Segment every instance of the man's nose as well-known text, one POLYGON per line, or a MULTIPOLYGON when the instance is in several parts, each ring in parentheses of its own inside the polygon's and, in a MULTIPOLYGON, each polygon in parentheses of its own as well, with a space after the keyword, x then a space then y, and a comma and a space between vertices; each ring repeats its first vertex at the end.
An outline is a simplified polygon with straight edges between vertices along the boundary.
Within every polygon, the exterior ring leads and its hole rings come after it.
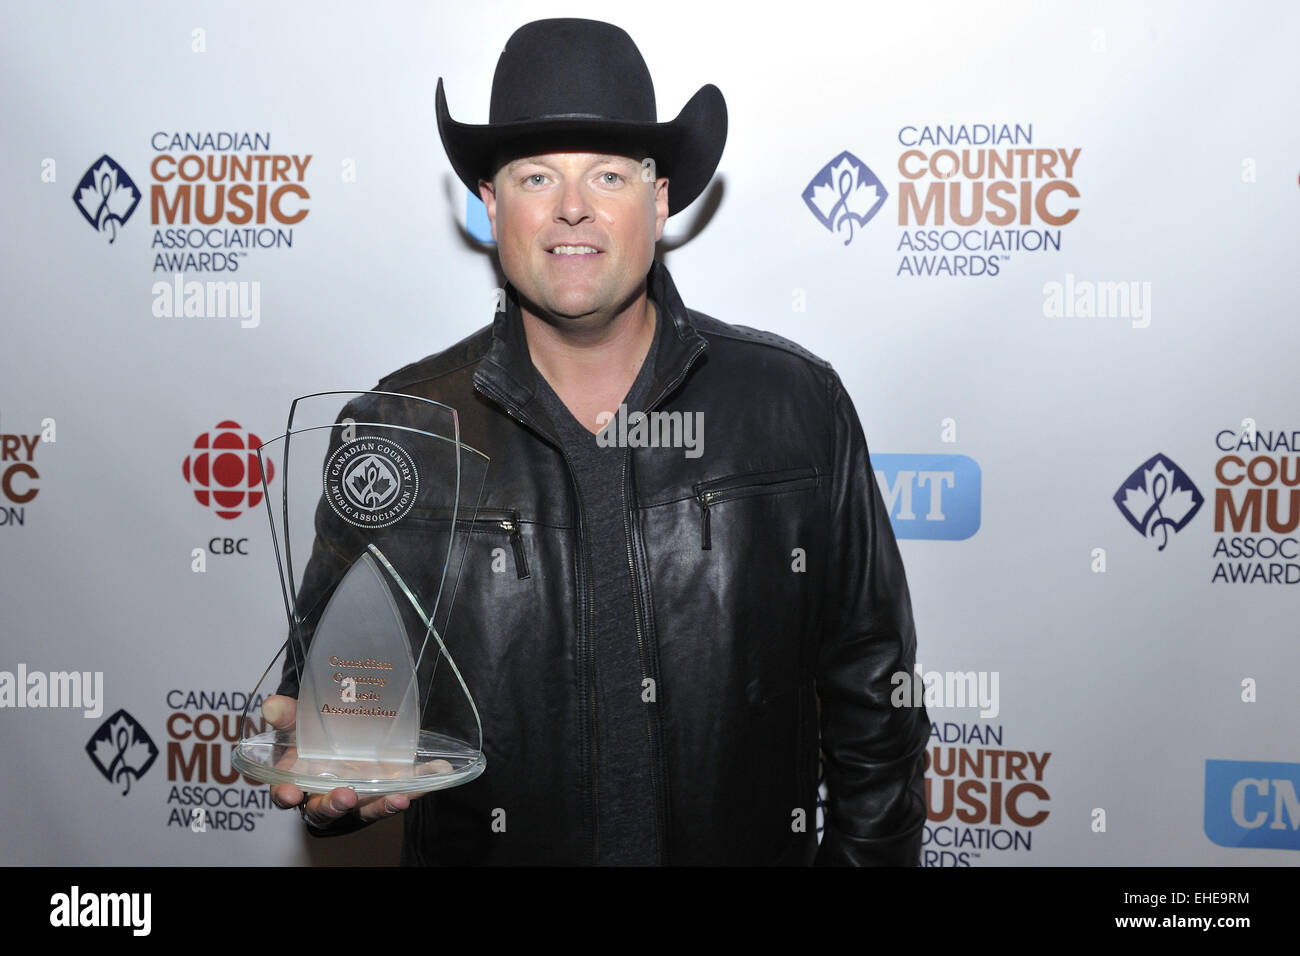
POLYGON ((585 186, 579 179, 566 179, 558 197, 558 207, 556 213, 556 218, 574 226, 583 220, 592 217, 592 212, 589 194, 585 186))

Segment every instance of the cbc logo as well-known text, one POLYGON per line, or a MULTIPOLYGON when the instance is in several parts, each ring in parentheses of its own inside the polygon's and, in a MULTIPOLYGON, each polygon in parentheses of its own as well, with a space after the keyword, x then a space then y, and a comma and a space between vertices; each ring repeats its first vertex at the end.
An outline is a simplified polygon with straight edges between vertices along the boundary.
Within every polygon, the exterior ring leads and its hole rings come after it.
MULTIPOLYGON (((183 466, 183 475, 191 487, 196 500, 203 506, 211 508, 222 518, 233 519, 260 505, 264 496, 261 470, 257 450, 262 444, 258 436, 244 429, 236 421, 228 420, 219 423, 212 431, 201 434, 195 439, 192 454, 186 457, 183 466)), ((274 475, 274 467, 268 459, 266 478, 268 485, 274 475)))
POLYGON ((243 555, 248 555, 247 547, 248 539, 244 538, 234 539, 230 538, 214 537, 209 540, 207 547, 209 554, 218 555, 230 555, 234 554, 243 555))
POLYGON ((207 572, 207 560, 209 556, 249 556, 248 538, 237 538, 214 536, 208 540, 206 550, 201 547, 195 547, 190 551, 191 563, 191 570, 196 573, 207 572))

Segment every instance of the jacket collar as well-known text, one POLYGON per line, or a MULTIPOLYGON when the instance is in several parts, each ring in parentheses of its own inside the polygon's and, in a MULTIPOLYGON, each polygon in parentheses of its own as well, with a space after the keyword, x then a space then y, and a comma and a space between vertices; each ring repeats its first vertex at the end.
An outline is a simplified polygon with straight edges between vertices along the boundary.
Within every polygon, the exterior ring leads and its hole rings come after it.
MULTIPOLYGON (((506 309, 497 313, 492 329, 492 342, 487 354, 474 374, 474 387, 503 405, 510 413, 521 413, 534 397, 535 369, 528 350, 516 289, 508 282, 505 288, 506 309)), ((647 275, 647 290, 658 311, 658 321, 667 322, 661 332, 649 394, 654 396, 646 410, 656 406, 683 376, 706 346, 706 342, 696 329, 666 267, 656 260, 647 275)))

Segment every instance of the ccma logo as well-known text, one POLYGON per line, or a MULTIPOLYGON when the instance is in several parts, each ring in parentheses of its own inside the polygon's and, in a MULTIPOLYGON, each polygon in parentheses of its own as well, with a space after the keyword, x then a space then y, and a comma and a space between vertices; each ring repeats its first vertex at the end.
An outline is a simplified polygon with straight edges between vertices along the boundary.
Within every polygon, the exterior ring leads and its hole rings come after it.
POLYGON ((872 454, 871 461, 876 479, 889 512, 896 538, 959 540, 971 537, 979 530, 981 519, 981 471, 975 460, 963 455, 872 454))
POLYGON ((1163 551, 1168 543, 1170 532, 1177 533, 1189 523, 1203 504, 1203 496, 1183 470, 1165 455, 1157 453, 1132 473, 1114 494, 1113 499, 1128 522, 1145 537, 1156 538, 1158 531, 1160 538, 1158 550, 1163 551))
POLYGON ((1229 847, 1270 848, 1300 850, 1300 798, 1296 795, 1300 784, 1300 764, 1217 760, 1207 760, 1204 823, 1205 835, 1216 844, 1229 847))
POLYGON ((847 234, 844 244, 848 245, 854 237, 854 226, 864 226, 875 216, 886 200, 888 193, 880 179, 860 160, 845 150, 829 162, 814 176, 802 193, 802 197, 809 209, 828 231, 838 233, 847 225, 847 234))
POLYGON ((124 784, 123 795, 129 792, 131 781, 144 775, 153 764, 158 754, 158 749, 145 729, 125 709, 120 709, 103 723, 87 743, 85 749, 98 770, 110 782, 124 784))
POLYGON ((124 225, 131 216, 139 202, 141 195, 131 178, 112 158, 105 154, 88 169, 79 182, 73 196, 79 210, 90 225, 100 232, 108 235, 110 244, 115 240, 119 225, 124 225))

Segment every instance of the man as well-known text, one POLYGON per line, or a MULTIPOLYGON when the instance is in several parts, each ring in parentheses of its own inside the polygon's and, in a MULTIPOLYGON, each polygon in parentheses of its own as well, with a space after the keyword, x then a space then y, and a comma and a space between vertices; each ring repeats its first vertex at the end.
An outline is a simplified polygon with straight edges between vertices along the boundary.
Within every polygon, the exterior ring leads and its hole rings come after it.
MULTIPOLYGON (((905 575, 852 404, 831 366, 778 336, 724 323, 687 308, 653 250, 668 217, 694 201, 712 177, 725 142, 726 110, 720 91, 705 85, 671 123, 657 123, 651 78, 631 38, 618 27, 587 20, 545 20, 525 25, 507 42, 494 77, 489 125, 470 126, 451 120, 439 81, 438 125, 453 167, 485 202, 507 284, 507 307, 490 327, 381 381, 376 389, 433 399, 459 409, 462 441, 492 458, 482 508, 519 517, 508 537, 481 537, 467 558, 455 604, 452 652, 481 711, 487 770, 472 783, 411 801, 402 796, 361 800, 345 788, 307 799, 293 787, 275 787, 276 803, 302 806, 314 833, 342 832, 408 807, 403 860, 410 863, 711 864, 918 864, 927 719, 923 708, 891 707, 892 675, 913 672, 915 639, 905 575), (818 849, 815 822, 819 743, 829 792, 824 839, 818 849), (677 447, 618 442, 650 421, 677 447), (491 573, 487 553, 513 544, 515 574, 491 573)), ((292 701, 272 697, 265 713, 277 727, 292 724, 292 701)))

